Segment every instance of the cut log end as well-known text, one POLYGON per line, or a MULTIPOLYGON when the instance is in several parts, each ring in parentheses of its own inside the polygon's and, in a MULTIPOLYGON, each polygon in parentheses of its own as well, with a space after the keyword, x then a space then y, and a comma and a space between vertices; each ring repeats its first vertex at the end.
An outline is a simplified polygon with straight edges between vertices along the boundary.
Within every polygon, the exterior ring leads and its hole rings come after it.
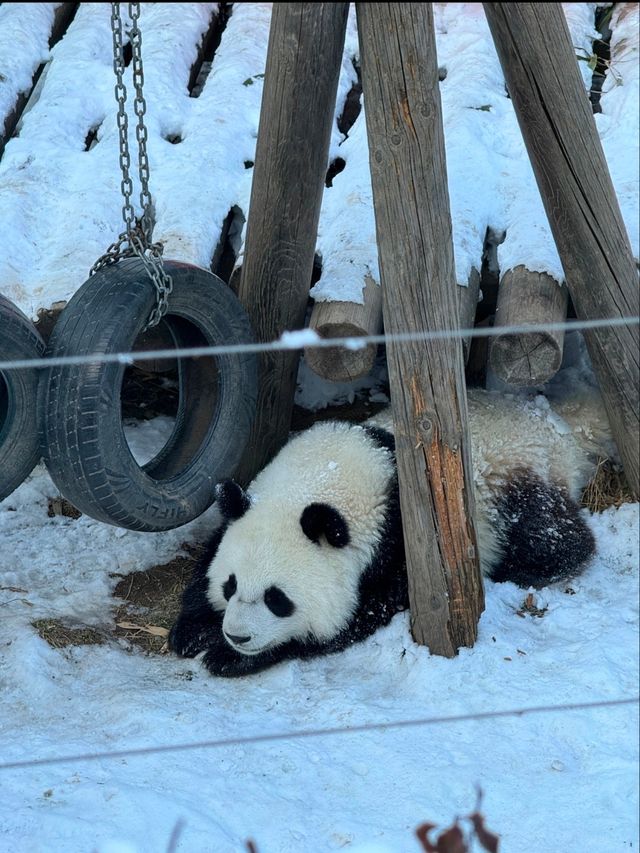
MULTIPOLYGON (((305 358, 310 368, 320 377, 337 382, 349 382, 366 375, 371 371, 376 357, 376 345, 369 344, 360 349, 348 349, 344 347, 310 348, 305 349, 305 358)), ((361 328, 350 324, 343 323, 339 324, 326 324, 314 330, 323 338, 361 337, 365 334, 361 328)))
MULTIPOLYGON (((514 326, 539 325, 547 323, 563 323, 566 319, 568 293, 565 285, 561 285, 550 275, 540 272, 533 272, 521 265, 504 273, 499 288, 495 328, 514 326)), ((561 366, 564 341, 564 330, 509 333, 505 327, 505 333, 494 338, 490 346, 489 363, 492 370, 502 381, 517 387, 536 385, 550 380, 561 366)))
MULTIPOLYGON (((317 302, 314 306, 309 325, 321 338, 356 338, 380 333, 382 325, 382 304, 381 287, 367 274, 364 283, 362 304, 351 302, 317 302)), ((349 349, 344 347, 318 348, 310 348, 305 351, 306 362, 316 374, 325 379, 336 382, 345 382, 352 381, 368 374, 374 365, 377 348, 375 344, 370 344, 357 349, 349 349)))
POLYGON ((543 332, 537 332, 526 334, 506 334, 495 338, 490 349, 490 366, 499 378, 508 384, 520 387, 536 385, 547 381, 554 376, 560 367, 562 360, 562 345, 553 335, 543 332))

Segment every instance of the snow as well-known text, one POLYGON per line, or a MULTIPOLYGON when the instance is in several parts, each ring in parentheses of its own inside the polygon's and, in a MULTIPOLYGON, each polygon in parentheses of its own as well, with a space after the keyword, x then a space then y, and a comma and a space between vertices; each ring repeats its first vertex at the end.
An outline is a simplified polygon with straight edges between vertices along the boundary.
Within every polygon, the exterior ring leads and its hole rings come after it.
MULTIPOLYGON (((434 657, 411 640, 408 613, 348 652, 311 661, 292 661, 248 679, 212 680, 197 662, 147 654, 113 637, 102 645, 51 649, 31 624, 44 617, 113 634, 114 588, 123 575, 165 563, 204 537, 219 520, 215 507, 183 528, 159 534, 134 533, 81 516, 78 520, 47 514, 48 499, 57 493, 42 464, 0 507, 0 849, 20 853, 83 851, 142 853, 168 849, 175 833, 177 850, 237 853, 251 837, 261 853, 340 850, 419 851, 413 830, 424 820, 444 826, 473 810, 479 785, 488 826, 502 836, 501 851, 562 850, 571 853, 621 852, 638 847, 638 708, 635 704, 394 727, 391 723, 505 710, 634 698, 638 691, 638 503, 589 517, 599 554, 579 579, 534 594, 541 616, 520 612, 526 592, 510 584, 488 584, 477 644, 451 660, 434 657), (6 762, 279 735, 279 739, 5 769, 6 762), (291 733, 368 725, 390 724, 364 731, 297 737, 291 733)), ((30 315, 72 295, 87 277, 90 266, 122 229, 108 4, 82 3, 67 34, 49 54, 47 40, 56 3, 0 5, 0 121, 48 57, 45 82, 0 161, 0 290, 30 315), (84 151, 89 130, 97 129, 97 144, 84 151)), ((197 46, 218 4, 143 3, 142 18, 152 192, 157 207, 156 238, 166 242, 165 254, 208 267, 228 212, 236 205, 247 215, 257 130, 270 14, 268 3, 235 3, 203 92, 190 98, 186 87, 197 46)), ((518 264, 563 277, 480 5, 435 4, 439 65, 448 71, 441 85, 458 283, 464 284, 480 260, 486 227, 508 232, 499 250, 501 269, 518 264)), ((365 275, 379 279, 363 111, 345 139, 335 128, 329 156, 347 161, 324 196, 318 241, 324 269, 313 296, 360 301, 365 275)), ((636 258, 638 254, 638 10, 631 3, 613 7, 612 69, 596 120, 636 258)), ((330 384, 313 375, 302 358, 297 402, 316 409, 367 392, 370 400, 386 400, 384 363, 357 383, 330 384)), ((127 439, 137 460, 149 458, 172 426, 169 418, 128 425, 127 439)), ((590 53, 595 3, 565 4, 574 45, 590 53)), ((358 46, 352 9, 336 107, 338 116, 354 79, 358 46)), ((579 366, 569 364, 552 385, 588 386, 590 379, 579 366)), ((296 349, 309 343, 308 334, 295 332, 287 339, 296 349)), ((588 87, 587 63, 578 63, 588 87)))
POLYGON ((636 3, 626 3, 614 7, 612 15, 611 68, 605 83, 601 99, 602 113, 595 116, 612 179, 631 242, 633 252, 636 259, 640 256, 640 212, 638 188, 640 181, 640 139, 637 131, 640 120, 640 69, 638 39, 640 10, 636 3))

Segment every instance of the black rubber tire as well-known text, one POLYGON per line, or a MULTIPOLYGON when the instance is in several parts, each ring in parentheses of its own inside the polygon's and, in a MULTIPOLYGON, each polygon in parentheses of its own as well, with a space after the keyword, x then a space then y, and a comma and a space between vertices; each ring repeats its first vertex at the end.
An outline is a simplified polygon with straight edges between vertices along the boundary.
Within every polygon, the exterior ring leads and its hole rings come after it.
MULTIPOLYGON (((38 371, 34 369, 0 371, 0 501, 13 492, 29 475, 40 458, 38 435, 38 421, 36 400, 38 384, 38 371)), ((0 294, 0 360, 17 360, 43 357, 45 344, 32 322, 8 299, 0 294)))
MULTIPOLYGON (((175 426, 167 443, 151 461, 141 467, 134 459, 124 435, 120 399, 125 364, 96 362, 79 366, 50 367, 42 378, 38 398, 42 421, 41 452, 52 479, 62 494, 77 508, 93 518, 128 529, 153 532, 175 528, 199 516, 214 500, 214 484, 234 474, 247 442, 255 410, 257 391, 257 357, 252 354, 240 354, 181 360, 179 367, 179 400, 175 426)), ((139 259, 127 259, 98 271, 79 289, 62 312, 52 334, 47 352, 51 356, 131 351, 155 304, 155 289, 139 259)), ((253 337, 246 313, 234 293, 216 276, 199 268, 173 261, 163 262, 174 282, 164 321, 177 347, 247 343, 253 337)))

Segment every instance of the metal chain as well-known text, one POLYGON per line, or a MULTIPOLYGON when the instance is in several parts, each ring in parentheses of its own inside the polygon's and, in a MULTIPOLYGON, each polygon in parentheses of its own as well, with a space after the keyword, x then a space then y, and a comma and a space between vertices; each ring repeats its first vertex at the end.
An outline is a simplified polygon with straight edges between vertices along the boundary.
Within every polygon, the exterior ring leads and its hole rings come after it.
POLYGON ((173 288, 172 277, 164 270, 162 258, 163 243, 151 243, 153 225, 153 203, 149 188, 150 172, 146 146, 148 135, 144 120, 146 105, 143 92, 144 76, 142 57, 142 38, 138 23, 140 12, 140 3, 129 3, 129 16, 131 20, 130 41, 132 49, 133 82, 135 90, 134 111, 137 117, 136 136, 138 147, 138 166, 141 189, 140 194, 142 217, 137 220, 131 200, 133 184, 129 171, 131 164, 128 140, 128 118, 125 106, 127 95, 124 79, 124 63, 122 22, 119 3, 112 2, 111 7, 111 24, 113 40, 113 67, 116 78, 115 95, 118 106, 117 122, 119 134, 119 159, 122 176, 121 189, 124 202, 122 213, 126 228, 91 268, 90 276, 106 265, 112 264, 125 257, 138 257, 142 262, 156 289, 156 303, 145 328, 157 325, 168 310, 168 300, 173 288))

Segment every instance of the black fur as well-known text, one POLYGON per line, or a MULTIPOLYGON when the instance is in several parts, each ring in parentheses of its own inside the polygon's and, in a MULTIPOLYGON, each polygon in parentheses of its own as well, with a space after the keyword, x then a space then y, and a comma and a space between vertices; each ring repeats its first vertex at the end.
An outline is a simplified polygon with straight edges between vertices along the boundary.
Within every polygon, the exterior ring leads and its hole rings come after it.
POLYGON ((350 538, 347 522, 338 510, 326 503, 312 503, 303 510, 300 519, 302 530, 311 541, 318 543, 321 536, 325 536, 328 543, 333 547, 342 548, 349 544, 350 538))
POLYGON ((380 427, 369 425, 363 427, 365 431, 374 441, 379 446, 395 454, 395 439, 392 433, 380 427))
POLYGON ((222 623, 223 613, 215 613, 206 596, 209 585, 207 569, 217 550, 227 526, 223 526, 216 532, 195 564, 190 583, 183 594, 180 614, 169 635, 168 646, 179 655, 185 657, 195 657, 198 653, 216 643, 222 636, 222 623))
POLYGON ((501 540, 504 555, 500 564, 493 569, 491 576, 494 581, 511 581, 522 587, 539 587, 576 575, 583 565, 595 553, 595 540, 577 505, 563 489, 545 482, 529 469, 521 469, 513 473, 497 503, 497 509, 502 523, 501 540))
POLYGON ((231 479, 227 479, 217 485, 215 491, 216 499, 223 518, 227 521, 237 520, 243 516, 250 507, 250 500, 248 496, 241 486, 231 479))

